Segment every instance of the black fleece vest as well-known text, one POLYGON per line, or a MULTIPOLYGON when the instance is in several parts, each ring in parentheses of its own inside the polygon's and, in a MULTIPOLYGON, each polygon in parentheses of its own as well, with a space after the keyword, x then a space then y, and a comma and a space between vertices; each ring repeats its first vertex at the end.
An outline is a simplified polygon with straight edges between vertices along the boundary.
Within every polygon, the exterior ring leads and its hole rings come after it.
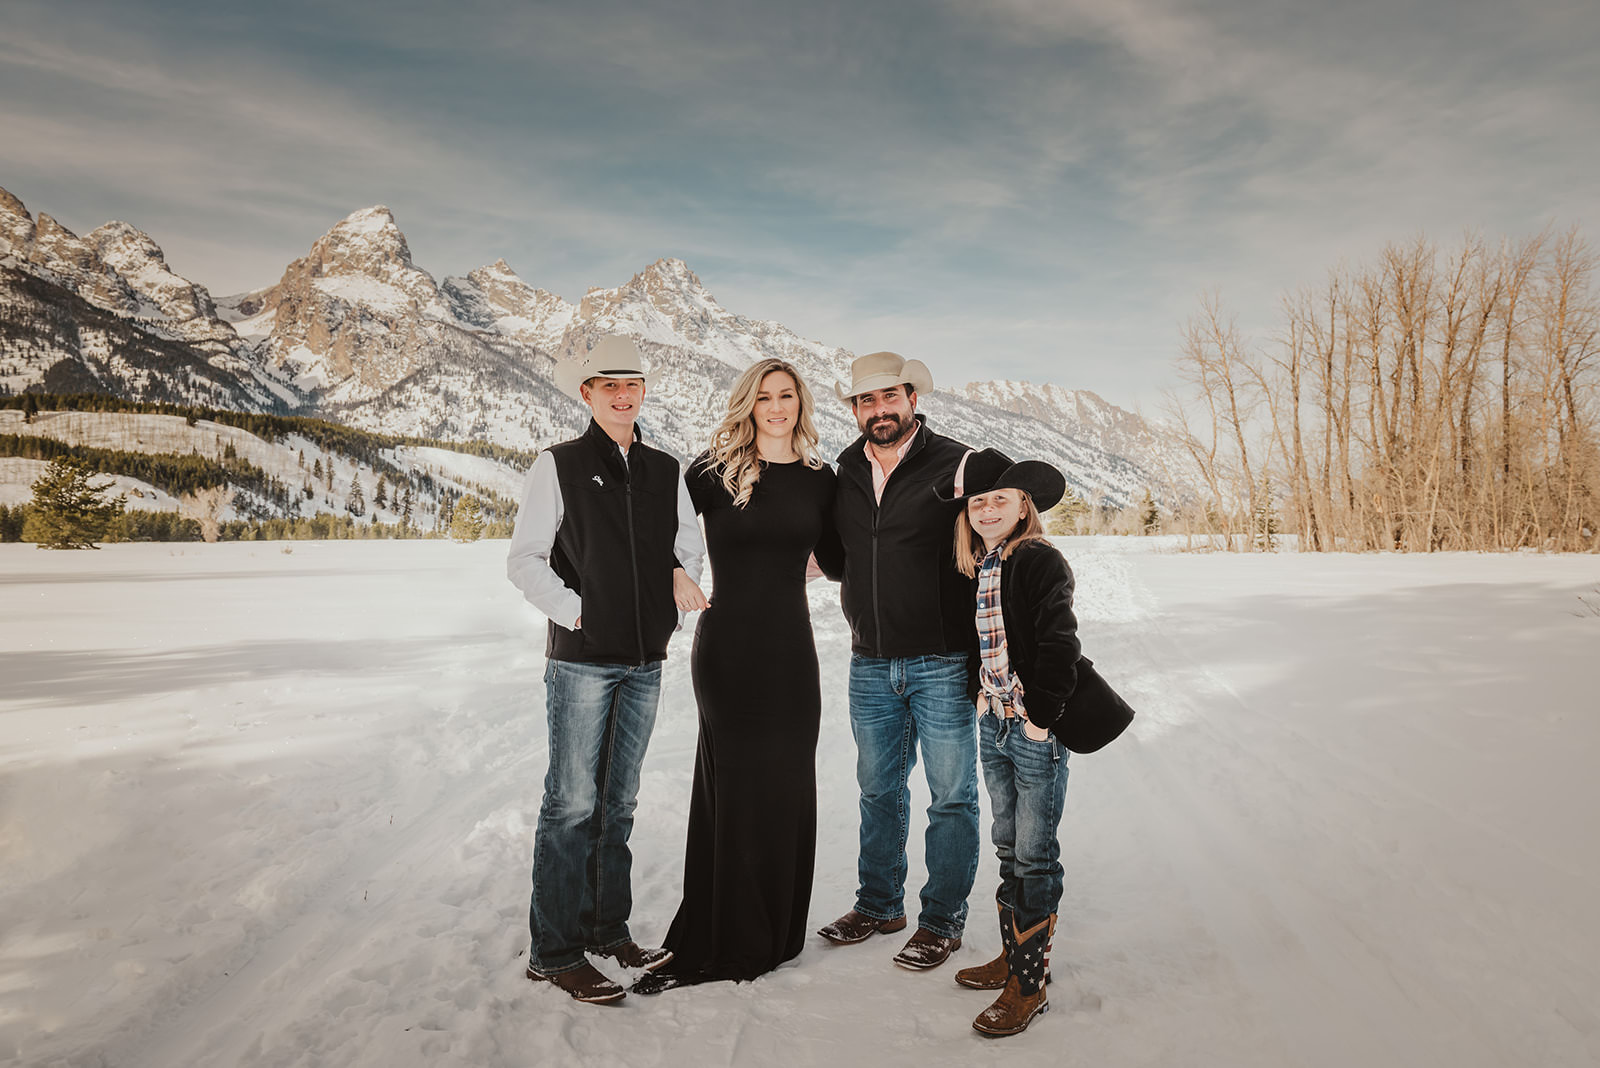
POLYGON ((582 598, 581 627, 574 632, 551 621, 546 653, 550 659, 635 665, 663 659, 678 617, 672 594, 679 466, 675 458, 638 441, 638 428, 625 464, 614 441, 593 420, 583 436, 551 447, 562 497, 563 515, 550 557, 552 570, 582 598))

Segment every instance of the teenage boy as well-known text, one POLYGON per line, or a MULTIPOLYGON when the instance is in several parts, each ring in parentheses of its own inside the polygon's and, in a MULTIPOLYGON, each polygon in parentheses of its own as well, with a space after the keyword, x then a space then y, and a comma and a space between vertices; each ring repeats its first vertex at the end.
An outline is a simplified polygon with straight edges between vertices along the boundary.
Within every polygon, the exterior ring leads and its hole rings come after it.
POLYGON ((643 443, 635 420, 653 379, 629 338, 604 337, 589 352, 557 365, 556 385, 588 406, 593 416, 584 435, 543 450, 529 473, 507 560, 508 578, 548 619, 546 682, 549 764, 534 842, 528 978, 552 983, 581 1002, 609 1002, 624 997, 624 988, 591 965, 585 953, 611 958, 625 968, 655 969, 671 959, 669 950, 639 947, 629 932, 631 856, 628 846, 644 754, 653 728, 668 640, 680 621, 679 611, 706 607, 697 583, 705 546, 675 458, 643 443))

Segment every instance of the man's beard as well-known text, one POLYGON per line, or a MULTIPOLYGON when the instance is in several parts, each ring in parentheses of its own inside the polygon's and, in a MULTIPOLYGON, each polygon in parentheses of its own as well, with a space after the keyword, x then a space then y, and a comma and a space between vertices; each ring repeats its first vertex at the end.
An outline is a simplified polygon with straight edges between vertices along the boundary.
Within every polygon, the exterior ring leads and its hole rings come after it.
POLYGON ((870 422, 865 430, 866 435, 873 444, 880 446, 888 446, 896 443, 915 427, 915 417, 909 414, 902 416, 887 414, 875 418, 870 422))

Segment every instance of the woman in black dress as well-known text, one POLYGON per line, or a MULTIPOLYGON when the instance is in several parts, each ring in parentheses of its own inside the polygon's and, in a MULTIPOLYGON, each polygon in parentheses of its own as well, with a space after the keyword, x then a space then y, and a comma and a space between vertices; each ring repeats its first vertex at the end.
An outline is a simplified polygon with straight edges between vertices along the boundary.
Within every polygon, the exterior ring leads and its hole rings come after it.
POLYGON ((751 980, 799 954, 806 936, 816 836, 815 754, 821 713, 818 669, 805 588, 812 557, 825 573, 837 575, 842 559, 833 517, 835 473, 818 455, 810 391, 792 365, 770 358, 749 368, 734 386, 724 420, 688 473, 689 492, 704 523, 714 587, 695 634, 691 662, 699 719, 699 735, 688 829, 683 900, 663 944, 675 953, 672 962, 635 982, 634 992, 649 993, 708 980, 751 980))

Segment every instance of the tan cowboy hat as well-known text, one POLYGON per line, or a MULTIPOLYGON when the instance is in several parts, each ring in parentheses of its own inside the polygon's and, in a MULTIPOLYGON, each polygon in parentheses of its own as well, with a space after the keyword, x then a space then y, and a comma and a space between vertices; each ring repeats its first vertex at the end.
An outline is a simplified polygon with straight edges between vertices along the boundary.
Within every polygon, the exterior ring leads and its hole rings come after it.
POLYGON ((852 383, 847 387, 836 381, 835 392, 840 400, 849 405, 858 394, 909 382, 917 394, 931 392, 934 386, 931 371, 919 360, 908 360, 893 352, 882 351, 860 356, 851 365, 852 383))
POLYGON ((563 393, 577 400, 582 400, 579 387, 591 378, 638 378, 644 381, 647 389, 652 388, 660 377, 660 372, 646 370, 645 362, 631 338, 610 334, 601 338, 589 351, 558 362, 554 372, 554 382, 563 393))

